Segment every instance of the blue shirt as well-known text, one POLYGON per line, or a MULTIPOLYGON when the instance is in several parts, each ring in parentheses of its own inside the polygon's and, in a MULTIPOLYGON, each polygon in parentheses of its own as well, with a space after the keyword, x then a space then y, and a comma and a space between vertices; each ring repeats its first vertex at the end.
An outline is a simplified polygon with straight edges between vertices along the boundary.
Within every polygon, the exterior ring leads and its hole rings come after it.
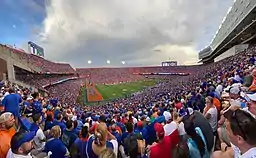
POLYGON ((53 125, 53 126, 57 125, 60 126, 61 130, 62 134, 63 132, 66 128, 66 127, 65 123, 57 121, 58 120, 54 120, 53 125))
POLYGON ((42 112, 43 108, 41 102, 37 101, 34 101, 33 104, 33 114, 40 113, 42 112))
POLYGON ((4 105, 5 111, 13 113, 14 117, 16 117, 16 119, 19 115, 19 103, 23 102, 22 101, 21 96, 18 94, 10 94, 6 96, 5 96, 2 102, 3 107, 4 105))
POLYGON ((70 131, 66 130, 62 133, 64 134, 62 135, 61 139, 68 149, 70 149, 71 146, 75 141, 78 137, 75 133, 72 132, 74 131, 70 131))
POLYGON ((44 131, 50 130, 54 125, 53 122, 49 121, 45 121, 44 131))
POLYGON ((52 156, 51 154, 50 158, 65 158, 65 153, 66 155, 67 150, 65 146, 61 140, 59 139, 53 138, 55 139, 50 140, 47 142, 46 143, 44 152, 48 153, 50 151, 52 152, 52 156))
MULTIPOLYGON (((200 152, 195 142, 190 137, 187 141, 187 142, 189 149, 190 154, 190 158, 197 158, 201 157, 201 156, 200 152)), ((202 139, 205 145, 205 151, 203 156, 202 157, 203 158, 208 158, 210 157, 209 153, 207 149, 206 141, 202 132, 200 128, 198 127, 195 128, 195 129, 197 133, 202 139)))
MULTIPOLYGON (((86 151, 86 158, 98 158, 98 156, 93 152, 92 145, 95 138, 93 135, 91 136, 90 136, 87 142, 86 151)), ((113 149, 114 149, 114 147, 112 143, 108 141, 106 143, 106 148, 113 149)))

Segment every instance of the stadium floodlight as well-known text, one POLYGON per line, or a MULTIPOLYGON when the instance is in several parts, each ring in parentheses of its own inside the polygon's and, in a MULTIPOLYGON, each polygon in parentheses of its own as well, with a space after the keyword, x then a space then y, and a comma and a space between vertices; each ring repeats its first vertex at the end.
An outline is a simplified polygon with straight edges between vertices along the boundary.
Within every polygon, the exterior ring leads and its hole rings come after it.
POLYGON ((125 61, 120 62, 124 65, 125 63, 125 61))
POLYGON ((110 64, 110 60, 107 60, 107 64, 110 64))
POLYGON ((88 60, 88 64, 91 64, 92 63, 91 60, 88 60))

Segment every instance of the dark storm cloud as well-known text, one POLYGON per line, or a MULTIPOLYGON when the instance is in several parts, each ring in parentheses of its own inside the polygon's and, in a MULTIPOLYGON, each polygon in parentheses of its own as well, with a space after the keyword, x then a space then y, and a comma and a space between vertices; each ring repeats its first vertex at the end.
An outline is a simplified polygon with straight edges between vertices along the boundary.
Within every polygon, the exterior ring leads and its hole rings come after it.
POLYGON ((38 38, 38 42, 43 45, 46 50, 46 57, 53 60, 69 62, 76 67, 99 66, 106 66, 106 60, 110 60, 112 66, 120 66, 123 60, 127 62, 126 66, 143 65, 158 65, 161 61, 170 59, 177 60, 181 64, 195 63, 197 60, 197 47, 203 43, 210 43, 209 34, 214 34, 219 25, 221 20, 232 3, 232 0, 206 0, 186 0, 182 1, 172 0, 139 0, 141 1, 133 0, 113 0, 109 1, 105 0, 77 0, 73 1, 65 0, 51 0, 46 7, 46 16, 40 33, 38 38), (92 64, 88 65, 86 60, 91 60, 92 64), (207 39, 204 39, 207 30, 207 39))

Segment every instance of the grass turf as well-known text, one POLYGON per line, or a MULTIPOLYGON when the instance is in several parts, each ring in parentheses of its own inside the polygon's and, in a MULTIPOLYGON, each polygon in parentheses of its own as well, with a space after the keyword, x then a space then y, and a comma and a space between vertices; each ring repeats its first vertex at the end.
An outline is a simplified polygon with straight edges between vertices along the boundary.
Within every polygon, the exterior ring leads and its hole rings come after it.
POLYGON ((103 96, 104 100, 109 100, 117 98, 124 97, 131 94, 139 91, 144 89, 145 87, 152 86, 156 84, 157 80, 144 80, 146 81, 141 81, 126 83, 119 84, 113 85, 97 85, 96 87, 97 89, 100 93, 103 96))

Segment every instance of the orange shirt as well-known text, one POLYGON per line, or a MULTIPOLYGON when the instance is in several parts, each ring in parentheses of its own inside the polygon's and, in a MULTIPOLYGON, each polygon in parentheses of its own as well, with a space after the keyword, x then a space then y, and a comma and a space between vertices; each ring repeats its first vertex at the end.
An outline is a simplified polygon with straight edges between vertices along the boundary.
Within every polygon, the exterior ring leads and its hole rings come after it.
POLYGON ((11 139, 12 137, 16 132, 14 128, 12 128, 8 130, 1 130, 0 128, 0 136, 1 140, 0 147, 0 157, 3 158, 1 157, 5 158, 11 146, 10 145, 11 139))
POLYGON ((213 103, 219 112, 221 109, 221 103, 220 102, 217 98, 213 98, 213 103))

